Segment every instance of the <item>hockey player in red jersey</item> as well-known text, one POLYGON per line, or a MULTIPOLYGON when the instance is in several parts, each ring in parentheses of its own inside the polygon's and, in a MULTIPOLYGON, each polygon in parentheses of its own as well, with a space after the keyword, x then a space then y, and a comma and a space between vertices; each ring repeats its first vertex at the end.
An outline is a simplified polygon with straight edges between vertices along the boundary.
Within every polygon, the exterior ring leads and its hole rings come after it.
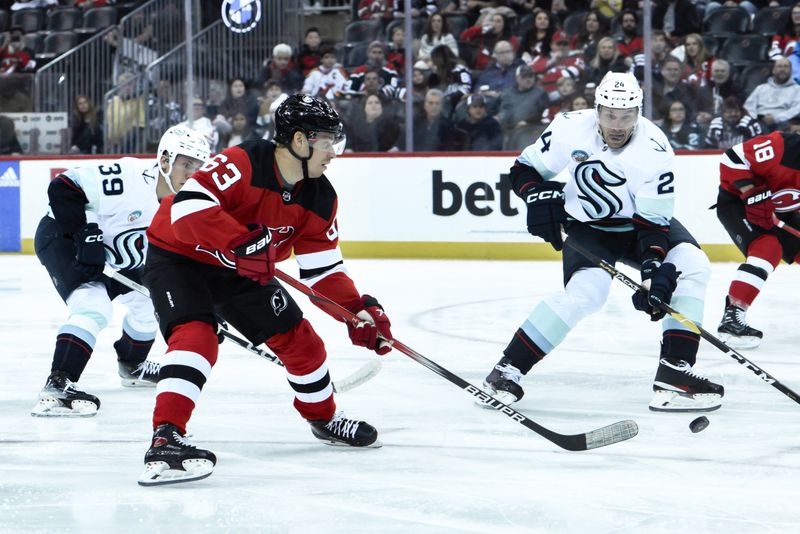
POLYGON ((261 139, 227 149, 207 162, 184 186, 178 194, 164 200, 148 231, 150 246, 145 277, 168 349, 160 371, 153 421, 154 433, 151 447, 145 455, 145 470, 138 483, 146 486, 198 480, 211 474, 217 459, 212 452, 191 446, 185 439, 186 425, 218 355, 215 313, 227 321, 255 345, 265 342, 286 366, 288 380, 295 393, 294 407, 310 424, 313 435, 326 443, 358 447, 379 446, 376 429, 365 422, 349 419, 337 411, 327 367, 325 346, 292 298, 274 277, 275 262, 287 259, 293 251, 304 283, 365 319, 358 327, 347 326, 352 342, 385 355, 392 348, 382 339, 391 339, 390 322, 376 298, 360 294, 344 268, 338 241, 336 193, 324 173, 329 163, 343 151, 345 141, 339 116, 326 101, 297 93, 282 103, 275 113, 275 143, 261 139))
POLYGON ((729 288, 723 317, 718 329, 721 338, 735 348, 757 348, 763 337, 763 333, 747 324, 746 314, 769 276, 782 259, 788 263, 800 261, 800 239, 774 225, 775 216, 794 227, 800 227, 800 135, 778 132, 759 136, 728 149, 722 157, 720 165, 720 187, 717 206, 717 215, 736 245, 747 258, 740 266, 729 288))

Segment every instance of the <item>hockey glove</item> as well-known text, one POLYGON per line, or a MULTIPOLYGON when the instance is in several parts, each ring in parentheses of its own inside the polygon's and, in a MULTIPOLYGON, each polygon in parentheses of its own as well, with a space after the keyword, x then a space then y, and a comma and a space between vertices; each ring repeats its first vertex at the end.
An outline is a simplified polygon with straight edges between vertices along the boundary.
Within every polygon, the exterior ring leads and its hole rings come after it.
POLYGON ((259 227, 231 241, 227 246, 234 254, 237 273, 241 276, 251 279, 264 286, 274 277, 275 269, 275 248, 271 246, 271 234, 268 228, 259 225, 259 227))
POLYGON ((768 230, 774 227, 772 216, 774 212, 775 205, 771 197, 771 191, 767 185, 762 185, 749 190, 741 196, 745 206, 745 214, 747 221, 761 228, 768 230))
POLYGON ((74 268, 86 276, 93 279, 98 277, 102 274, 106 259, 105 250, 103 243, 103 233, 96 223, 89 223, 73 234, 73 239, 75 250, 75 258, 72 264, 74 268))
POLYGON ((635 308, 650 315, 651 321, 659 321, 664 318, 667 312, 661 308, 661 304, 669 304, 673 293, 677 286, 677 280, 680 274, 672 263, 661 263, 657 260, 652 259, 643 262, 641 271, 643 282, 650 281, 649 291, 644 289, 636 291, 632 297, 632 301, 635 308))
POLYGON ((522 193, 522 199, 527 203, 527 227, 530 234, 540 237, 552 245, 557 252, 563 248, 563 239, 561 233, 561 225, 566 222, 565 197, 563 190, 564 184, 559 182, 546 181, 529 187, 522 193))
POLYGON ((360 306, 350 310, 358 316, 362 321, 357 327, 347 322, 348 333, 354 345, 366 347, 380 355, 388 353, 391 349, 391 345, 388 341, 393 339, 390 329, 391 324, 382 307, 375 298, 369 295, 362 295, 360 306))

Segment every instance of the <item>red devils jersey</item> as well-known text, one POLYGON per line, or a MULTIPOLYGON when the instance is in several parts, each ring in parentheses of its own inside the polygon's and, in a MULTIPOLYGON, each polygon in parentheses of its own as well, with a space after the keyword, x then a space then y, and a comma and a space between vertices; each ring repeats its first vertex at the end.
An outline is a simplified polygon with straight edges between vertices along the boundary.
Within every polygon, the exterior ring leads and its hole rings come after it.
POLYGON ((749 185, 759 186, 766 184, 772 192, 772 198, 776 206, 776 211, 783 212, 800 210, 800 135, 778 132, 756 137, 728 149, 723 156, 720 165, 721 188, 740 196, 742 187, 749 185))
POLYGON ((275 145, 268 141, 256 140, 229 148, 208 161, 192 176, 175 196, 164 199, 147 232, 151 245, 209 264, 235 268, 234 255, 227 245, 233 239, 248 232, 248 224, 260 224, 270 228, 277 261, 286 260, 294 251, 304 281, 345 307, 351 307, 361 300, 343 266, 336 222, 337 200, 336 192, 325 176, 300 181, 291 189, 280 176, 275 158, 275 145))

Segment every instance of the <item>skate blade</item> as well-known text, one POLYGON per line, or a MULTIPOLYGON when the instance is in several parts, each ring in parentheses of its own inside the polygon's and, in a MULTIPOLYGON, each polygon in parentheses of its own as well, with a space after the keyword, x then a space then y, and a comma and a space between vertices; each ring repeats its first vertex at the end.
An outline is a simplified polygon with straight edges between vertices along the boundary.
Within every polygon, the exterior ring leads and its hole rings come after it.
POLYGON ((53 397, 41 397, 37 403, 31 411, 31 416, 38 417, 90 417, 97 414, 98 408, 96 404, 89 401, 77 400, 71 401, 71 407, 65 406, 60 400, 53 397))
POLYGON ((324 438, 319 440, 327 445, 331 446, 340 447, 344 447, 357 449, 376 448, 380 448, 383 446, 379 439, 369 445, 359 446, 351 445, 347 443, 339 441, 327 439, 324 438))
POLYGON ((132 379, 128 378, 121 378, 121 384, 123 387, 136 388, 154 388, 157 384, 148 380, 145 380, 136 378, 132 379))
POLYGON ((739 350, 752 350, 758 348, 762 341, 762 339, 754 336, 738 336, 726 333, 717 333, 720 340, 730 347, 739 350))
MULTIPOLYGON (((493 399, 506 405, 510 405, 518 400, 516 396, 506 391, 498 391, 491 388, 484 384, 482 390, 486 394, 493 398, 493 399)), ((474 401, 475 405, 483 409, 490 410, 497 410, 502 407, 495 405, 489 401, 482 400, 477 396, 474 401)))
POLYGON ((151 462, 145 464, 145 470, 138 480, 138 484, 142 486, 153 486, 173 484, 200 480, 206 478, 212 474, 215 464, 208 460, 200 459, 193 460, 185 460, 181 463, 184 469, 170 469, 168 464, 164 462, 151 462))
POLYGON ((649 405, 650 411, 663 412, 685 413, 698 412, 708 412, 718 410, 721 406, 721 396, 716 394, 703 394, 687 395, 671 391, 657 391, 654 396, 649 405))

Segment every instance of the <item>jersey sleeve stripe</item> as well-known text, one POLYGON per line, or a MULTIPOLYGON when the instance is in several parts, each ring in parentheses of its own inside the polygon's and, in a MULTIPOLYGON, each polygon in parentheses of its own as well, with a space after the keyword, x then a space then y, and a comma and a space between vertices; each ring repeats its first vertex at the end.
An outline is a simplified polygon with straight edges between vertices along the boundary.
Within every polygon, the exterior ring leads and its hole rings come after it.
POLYGON ((347 275, 347 270, 342 261, 330 268, 317 270, 309 276, 309 271, 300 270, 300 277, 306 285, 313 286, 325 278, 335 273, 340 272, 347 275))
POLYGON ((190 178, 184 185, 176 196, 175 201, 179 201, 183 193, 199 193, 203 194, 213 201, 218 205, 220 205, 219 198, 209 190, 201 185, 197 180, 190 178))
POLYGON ((749 166, 743 152, 741 143, 740 144, 728 149, 723 155, 721 159, 721 164, 733 169, 748 170, 749 166))
POLYGON ((308 271, 323 268, 329 268, 338 263, 342 262, 343 258, 341 250, 338 246, 336 248, 313 253, 301 254, 296 254, 296 260, 300 269, 308 271))
POLYGON ((198 212, 219 206, 209 199, 186 199, 181 202, 174 202, 171 211, 171 222, 174 223, 184 217, 198 212))

